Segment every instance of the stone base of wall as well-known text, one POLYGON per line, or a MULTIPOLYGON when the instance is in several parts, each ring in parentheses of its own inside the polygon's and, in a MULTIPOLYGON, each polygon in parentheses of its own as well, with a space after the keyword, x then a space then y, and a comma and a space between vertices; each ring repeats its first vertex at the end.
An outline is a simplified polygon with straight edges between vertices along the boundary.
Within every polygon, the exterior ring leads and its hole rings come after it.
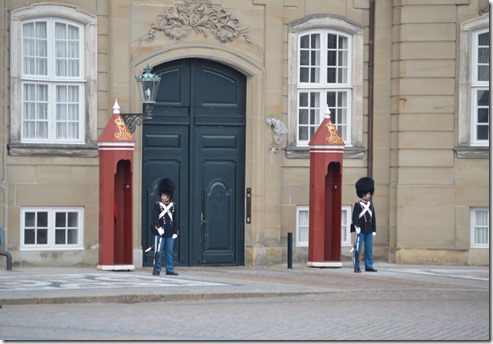
POLYGON ((489 252, 486 248, 483 252, 473 252, 473 250, 447 250, 425 249, 405 249, 401 248, 395 250, 395 263, 400 264, 420 264, 443 265, 455 265, 459 266, 474 265, 489 265, 489 252))
POLYGON ((283 251, 281 247, 245 247, 245 266, 261 266, 266 265, 281 264, 282 262, 283 251))
MULTIPOLYGON (((393 250, 383 247, 374 247, 373 257, 375 262, 382 261, 399 264, 418 264, 472 266, 488 266, 490 255, 488 249, 452 250, 420 249, 405 249, 401 248, 393 250), (396 258, 393 262, 391 258, 396 258)), ((53 267, 84 266, 94 267, 98 266, 99 254, 98 249, 87 249, 78 251, 9 251, 12 256, 13 266, 29 265, 42 267, 47 266, 53 267)), ((245 247, 245 266, 261 266, 287 263, 287 249, 282 247, 245 247)), ((306 264, 308 248, 293 248, 293 264, 306 264)), ((142 249, 133 249, 134 268, 142 268, 142 249)), ((341 262, 351 262, 352 257, 347 247, 342 248, 341 262)), ((6 265, 6 259, 0 256, 0 269, 4 269, 6 265)))
POLYGON ((133 264, 136 269, 138 268, 142 268, 143 266, 143 250, 139 248, 140 249, 134 249, 133 252, 133 264))
POLYGON ((469 252, 469 265, 474 266, 489 266, 490 262, 490 250, 488 249, 470 249, 469 252))
POLYGON ((99 256, 99 251, 96 249, 87 249, 85 250, 55 251, 10 251, 14 267, 15 266, 24 266, 55 267, 86 266, 91 267, 89 266, 97 267, 99 256))

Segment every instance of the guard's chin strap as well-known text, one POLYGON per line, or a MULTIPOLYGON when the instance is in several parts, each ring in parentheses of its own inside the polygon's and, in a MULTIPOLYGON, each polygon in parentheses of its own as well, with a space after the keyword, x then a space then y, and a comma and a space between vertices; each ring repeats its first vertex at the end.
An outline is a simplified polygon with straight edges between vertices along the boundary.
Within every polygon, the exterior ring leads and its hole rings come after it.
POLYGON ((167 212, 169 216, 170 218, 172 222, 173 218, 172 214, 170 210, 173 204, 171 201, 168 205, 166 205, 160 201, 159 203, 162 211, 159 215, 159 219, 161 219, 167 212))
POLYGON ((372 218, 372 211, 370 209, 371 202, 364 202, 360 201, 359 204, 361 205, 362 209, 362 210, 359 215, 359 218, 363 217, 366 212, 368 212, 372 218))

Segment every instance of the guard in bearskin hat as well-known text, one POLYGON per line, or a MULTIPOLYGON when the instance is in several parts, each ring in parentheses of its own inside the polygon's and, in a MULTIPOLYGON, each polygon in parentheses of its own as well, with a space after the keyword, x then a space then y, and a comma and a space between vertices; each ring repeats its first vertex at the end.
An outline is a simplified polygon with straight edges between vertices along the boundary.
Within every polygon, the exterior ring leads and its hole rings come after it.
POLYGON ((164 249, 165 259, 166 275, 179 275, 174 270, 173 250, 174 242, 179 233, 178 226, 178 211, 176 203, 172 201, 176 187, 172 180, 165 178, 160 181, 158 185, 158 191, 160 198, 153 206, 152 213, 152 222, 151 229, 154 235, 154 264, 153 275, 160 275, 161 269, 161 257, 164 249))
POLYGON ((376 272, 377 270, 373 268, 372 251, 372 242, 373 238, 376 234, 376 221, 375 210, 371 199, 375 191, 374 180, 369 177, 363 177, 355 183, 356 193, 360 200, 354 204, 352 216, 352 222, 351 231, 355 232, 353 264, 355 273, 361 272, 359 259, 361 251, 362 244, 365 244, 365 252, 364 256, 365 266, 365 271, 372 272, 376 272))

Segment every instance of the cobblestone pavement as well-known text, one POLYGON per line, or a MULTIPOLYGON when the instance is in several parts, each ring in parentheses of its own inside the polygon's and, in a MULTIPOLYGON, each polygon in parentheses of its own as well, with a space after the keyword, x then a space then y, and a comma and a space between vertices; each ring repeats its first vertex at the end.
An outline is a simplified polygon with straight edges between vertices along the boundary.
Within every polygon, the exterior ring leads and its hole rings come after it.
POLYGON ((0 273, 0 339, 21 341, 40 340, 194 340, 222 341, 227 340, 322 340, 333 341, 356 340, 392 340, 491 341, 491 329, 489 268, 466 267, 404 266, 381 263, 377 265, 379 272, 354 274, 349 266, 338 269, 319 269, 296 265, 291 269, 281 266, 259 267, 194 267, 180 268, 178 278, 167 276, 152 276, 149 268, 131 272, 106 272, 80 268, 74 270, 32 268, 0 273))

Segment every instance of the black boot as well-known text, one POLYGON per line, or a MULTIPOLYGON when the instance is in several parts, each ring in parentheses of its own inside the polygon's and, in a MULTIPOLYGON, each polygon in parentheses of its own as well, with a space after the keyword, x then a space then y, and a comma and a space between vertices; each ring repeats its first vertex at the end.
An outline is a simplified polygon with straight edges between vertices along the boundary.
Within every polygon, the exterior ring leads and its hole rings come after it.
POLYGON ((157 252, 155 253, 154 262, 153 273, 151 274, 156 275, 160 275, 160 272, 157 271, 158 254, 157 252))

